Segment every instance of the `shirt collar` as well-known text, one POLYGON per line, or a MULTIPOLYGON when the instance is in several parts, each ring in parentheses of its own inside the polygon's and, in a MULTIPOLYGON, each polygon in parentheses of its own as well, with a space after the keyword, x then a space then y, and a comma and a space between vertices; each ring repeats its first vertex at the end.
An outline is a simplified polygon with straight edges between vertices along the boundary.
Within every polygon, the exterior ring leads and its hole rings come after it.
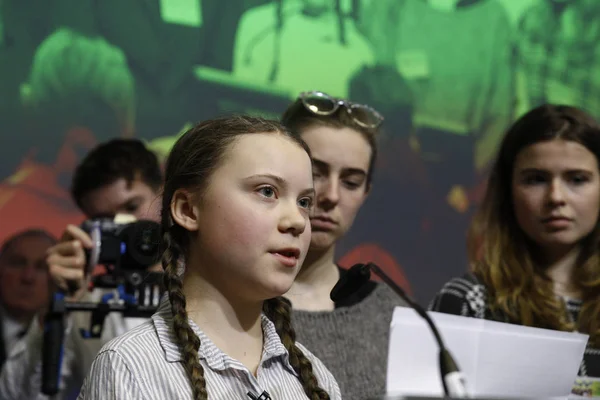
MULTIPOLYGON (((169 299, 167 294, 165 294, 156 313, 152 317, 153 322, 156 329, 160 344, 165 353, 165 357, 168 362, 183 362, 183 354, 177 343, 177 339, 173 330, 173 317, 169 299)), ((209 367, 214 370, 224 370, 229 368, 240 369, 246 369, 240 362, 230 357, 215 345, 201 329, 190 318, 189 323, 193 330, 200 339, 199 357, 204 360, 209 367)), ((295 373, 289 362, 289 354, 276 331, 274 324, 263 314, 261 317, 261 322, 264 340, 261 361, 261 365, 271 361, 280 360, 286 368, 295 373)))
POLYGON ((3 335, 3 337, 5 344, 11 344, 17 339, 23 336, 23 335, 27 330, 29 323, 23 323, 16 320, 3 310, 5 309, 0 305, 1 326, 2 330, 0 331, 3 335))

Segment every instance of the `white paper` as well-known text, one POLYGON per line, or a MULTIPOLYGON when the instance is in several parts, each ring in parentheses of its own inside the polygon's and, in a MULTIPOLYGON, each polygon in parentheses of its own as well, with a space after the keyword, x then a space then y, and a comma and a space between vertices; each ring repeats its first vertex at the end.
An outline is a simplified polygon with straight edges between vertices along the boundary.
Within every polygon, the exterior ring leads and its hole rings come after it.
MULTIPOLYGON (((587 344, 588 336, 583 334, 548 330, 433 312, 429 312, 446 346, 459 366, 467 381, 467 388, 471 396, 517 398, 567 398, 571 391, 587 344)), ((443 396, 438 360, 439 348, 427 324, 414 310, 404 307, 395 308, 391 325, 387 381, 387 394, 395 395, 443 396)))

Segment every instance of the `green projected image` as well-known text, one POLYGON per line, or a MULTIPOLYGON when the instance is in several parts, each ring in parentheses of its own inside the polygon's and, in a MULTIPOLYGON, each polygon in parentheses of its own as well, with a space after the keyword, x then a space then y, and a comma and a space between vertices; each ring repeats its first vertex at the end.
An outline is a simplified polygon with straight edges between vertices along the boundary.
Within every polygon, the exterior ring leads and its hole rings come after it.
POLYGON ((429 299, 442 283, 466 269, 465 233, 472 214, 478 204, 499 142, 507 126, 528 109, 545 102, 575 105, 600 118, 600 69, 596 69, 600 31, 600 0, 275 0, 0 0, 0 214, 0 240, 20 229, 36 225, 58 234, 67 223, 76 223, 83 218, 68 196, 71 173, 83 155, 98 143, 114 137, 140 137, 164 160, 178 135, 197 121, 229 113, 250 113, 276 118, 300 92, 316 90, 372 106, 385 116, 374 187, 351 232, 339 248, 339 258, 346 265, 359 261, 377 260, 422 301, 429 299))

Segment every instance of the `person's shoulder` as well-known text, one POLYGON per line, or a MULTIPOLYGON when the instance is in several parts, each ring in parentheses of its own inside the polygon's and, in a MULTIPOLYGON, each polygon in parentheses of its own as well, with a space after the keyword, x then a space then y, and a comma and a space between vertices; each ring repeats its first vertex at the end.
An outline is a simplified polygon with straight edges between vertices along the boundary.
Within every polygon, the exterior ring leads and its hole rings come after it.
POLYGON ((311 352, 307 347, 296 341, 295 344, 305 357, 310 361, 313 366, 313 372, 317 375, 321 375, 321 377, 331 375, 330 371, 327 368, 320 359, 311 352))
POLYGON ((262 28, 264 28, 265 24, 272 20, 274 21, 276 16, 277 9, 276 8, 277 6, 275 2, 269 2, 269 3, 251 8, 249 9, 242 15, 240 24, 244 22, 249 22, 256 23, 256 21, 260 21, 260 24, 257 24, 262 28))
POLYGON ((150 318, 136 327, 117 337, 107 342, 96 355, 88 371, 83 371, 86 376, 80 391, 80 398, 106 398, 105 393, 111 393, 113 398, 152 398, 147 394, 157 387, 152 385, 157 376, 165 373, 166 364, 165 359, 165 353, 162 349, 153 322, 150 318))
POLYGON ((436 295, 428 307, 430 311, 440 312, 480 318, 485 318, 488 299, 488 294, 485 285, 473 274, 468 272, 447 282, 436 295))
POLYGON ((382 312, 388 312, 388 309, 398 306, 406 306, 407 304, 400 296, 385 283, 376 281, 370 281, 365 287, 365 288, 356 295, 345 301, 341 306, 336 308, 336 311, 345 313, 352 312, 363 312, 367 309, 371 309, 377 313, 382 312))
POLYGON ((485 287, 479 279, 471 272, 468 272, 464 274, 453 278, 444 284, 440 292, 451 292, 455 294, 460 294, 462 298, 468 293, 474 290, 478 291, 483 289, 485 292, 485 287))
POLYGON ((131 355, 140 354, 151 350, 155 347, 159 346, 159 340, 153 320, 149 319, 136 327, 117 337, 112 339, 105 344, 100 351, 100 353, 107 352, 114 352, 123 355, 131 355))
POLYGON ((301 342, 296 341, 295 344, 296 346, 308 360, 309 360, 313 367, 313 373, 316 375, 325 375, 326 377, 330 373, 321 360, 314 355, 311 351, 307 349, 308 348, 300 343, 301 342))
POLYGON ((339 385, 331 372, 327 368, 324 363, 299 342, 295 342, 296 346, 311 363, 313 368, 313 373, 317 379, 321 388, 323 388, 329 395, 331 399, 341 399, 341 397, 339 385))
POLYGON ((539 32, 544 30, 547 26, 543 26, 556 20, 556 15, 553 11, 551 6, 547 0, 534 0, 529 6, 525 8, 516 23, 516 27, 521 31, 528 32, 539 32))
POLYGON ((273 26, 273 33, 276 22, 276 6, 272 1, 270 3, 251 8, 242 14, 239 21, 236 36, 235 57, 238 61, 234 63, 234 71, 246 70, 248 66, 246 61, 250 51, 254 51, 258 43, 263 41, 269 34, 268 28, 273 26))
POLYGON ((386 284, 382 282, 376 282, 376 285, 371 296, 373 302, 383 305, 403 306, 407 306, 406 301, 399 296, 395 291, 386 284))

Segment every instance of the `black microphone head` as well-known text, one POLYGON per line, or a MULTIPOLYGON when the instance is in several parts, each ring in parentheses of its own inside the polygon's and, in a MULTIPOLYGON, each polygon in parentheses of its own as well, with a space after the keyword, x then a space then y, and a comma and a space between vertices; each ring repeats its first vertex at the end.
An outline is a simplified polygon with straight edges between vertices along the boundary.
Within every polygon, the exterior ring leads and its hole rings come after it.
POLYGON ((337 303, 358 292, 370 279, 371 273, 369 265, 361 264, 355 264, 343 275, 330 292, 330 296, 331 300, 337 303))

